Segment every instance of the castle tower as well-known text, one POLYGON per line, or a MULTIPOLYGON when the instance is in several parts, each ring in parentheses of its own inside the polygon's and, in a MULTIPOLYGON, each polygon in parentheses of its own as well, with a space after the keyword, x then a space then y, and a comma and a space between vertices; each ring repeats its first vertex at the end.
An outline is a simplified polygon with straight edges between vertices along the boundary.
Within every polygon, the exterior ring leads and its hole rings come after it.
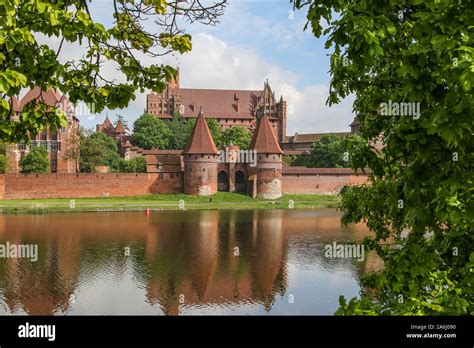
POLYGON ((257 127, 250 145, 250 149, 256 151, 257 164, 255 168, 249 167, 249 171, 254 179, 254 185, 250 187, 253 191, 252 196, 267 199, 276 199, 282 196, 282 158, 283 154, 274 131, 271 125, 267 115, 263 115, 257 127))
POLYGON ((209 129, 201 109, 197 119, 193 132, 183 152, 184 166, 184 190, 185 194, 205 196, 217 193, 217 172, 219 153, 216 147, 209 129))
POLYGON ((280 119, 278 139, 280 143, 286 142, 286 138, 287 118, 287 102, 283 100, 283 96, 281 96, 279 104, 279 119, 280 119))

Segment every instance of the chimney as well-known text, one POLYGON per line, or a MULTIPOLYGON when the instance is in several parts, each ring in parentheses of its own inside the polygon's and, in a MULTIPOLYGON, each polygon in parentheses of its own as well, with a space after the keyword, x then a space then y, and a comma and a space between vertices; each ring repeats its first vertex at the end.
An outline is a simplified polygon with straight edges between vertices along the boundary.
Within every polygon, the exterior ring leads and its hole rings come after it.
POLYGON ((239 99, 236 94, 235 92, 234 94, 234 101, 236 101, 236 111, 239 112, 240 112, 240 106, 239 99))

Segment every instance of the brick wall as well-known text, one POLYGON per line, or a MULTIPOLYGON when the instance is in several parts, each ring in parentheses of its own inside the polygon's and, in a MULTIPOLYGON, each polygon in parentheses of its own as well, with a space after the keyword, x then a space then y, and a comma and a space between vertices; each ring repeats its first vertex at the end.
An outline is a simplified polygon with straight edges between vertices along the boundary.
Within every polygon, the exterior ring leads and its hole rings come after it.
POLYGON ((153 193, 177 193, 182 192, 182 174, 171 173, 151 174, 115 174, 111 173, 103 174, 59 174, 10 174, 0 175, 0 198, 4 187, 4 192, 3 199, 59 198, 99 197, 110 196, 118 196, 143 195, 153 193))
POLYGON ((324 173, 283 173, 282 188, 283 193, 292 194, 338 194, 342 188, 341 187, 362 184, 367 181, 368 174, 360 173, 344 173, 338 172, 332 173, 328 171, 324 173))
MULTIPOLYGON (((138 195, 168 193, 178 193, 183 192, 183 173, 123 174, 108 173, 104 174, 74 174, 58 173, 56 174, 8 174, 0 175, 0 199, 63 198, 118 196, 138 195)), ((336 172, 332 173, 330 169, 324 171, 320 173, 285 173, 284 167, 282 179, 282 193, 297 194, 336 194, 344 185, 355 185, 364 183, 367 179, 367 174, 336 172)), ((216 180, 214 185, 217 185, 217 173, 215 173, 216 180)))

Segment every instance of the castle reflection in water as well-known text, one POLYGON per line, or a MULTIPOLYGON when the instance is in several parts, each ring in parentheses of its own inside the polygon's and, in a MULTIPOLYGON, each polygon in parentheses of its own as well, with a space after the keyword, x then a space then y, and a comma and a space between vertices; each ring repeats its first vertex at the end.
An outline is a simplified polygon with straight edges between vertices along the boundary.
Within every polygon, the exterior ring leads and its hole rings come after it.
MULTIPOLYGON (((328 260, 323 257, 323 245, 338 240, 361 240, 368 232, 365 226, 341 227, 338 213, 330 209, 318 211, 290 211, 286 210, 153 212, 147 217, 142 213, 83 213, 36 215, 0 215, 0 243, 38 243, 39 258, 36 263, 25 259, 0 259, 0 313, 41 315, 60 314, 143 314, 156 313, 169 315, 213 313, 209 309, 242 306, 248 308, 259 306, 268 313, 277 300, 288 297, 289 282, 289 264, 318 267, 331 273, 335 269, 348 269, 350 281, 357 285, 360 268, 354 260, 328 260), (123 311, 109 308, 126 308, 127 301, 131 308, 123 311), (81 310, 72 310, 77 305, 81 310)), ((327 281, 322 276, 321 283, 327 286, 327 281)))

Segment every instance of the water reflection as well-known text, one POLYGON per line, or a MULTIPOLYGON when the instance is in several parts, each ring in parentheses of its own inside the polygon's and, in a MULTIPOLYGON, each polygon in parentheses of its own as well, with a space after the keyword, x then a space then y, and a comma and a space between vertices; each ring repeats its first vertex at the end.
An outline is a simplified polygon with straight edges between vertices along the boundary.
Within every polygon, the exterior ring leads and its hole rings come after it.
POLYGON ((358 241, 368 232, 364 226, 341 228, 338 214, 332 209, 314 211, 269 210, 265 211, 213 211, 157 212, 146 216, 141 213, 90 213, 0 216, 0 243, 38 243, 39 256, 36 264, 25 259, 0 258, 0 313, 41 315, 60 314, 332 314, 337 307, 338 295, 355 296, 359 289, 358 279, 363 265, 354 260, 324 258, 324 244, 334 241, 358 241))

